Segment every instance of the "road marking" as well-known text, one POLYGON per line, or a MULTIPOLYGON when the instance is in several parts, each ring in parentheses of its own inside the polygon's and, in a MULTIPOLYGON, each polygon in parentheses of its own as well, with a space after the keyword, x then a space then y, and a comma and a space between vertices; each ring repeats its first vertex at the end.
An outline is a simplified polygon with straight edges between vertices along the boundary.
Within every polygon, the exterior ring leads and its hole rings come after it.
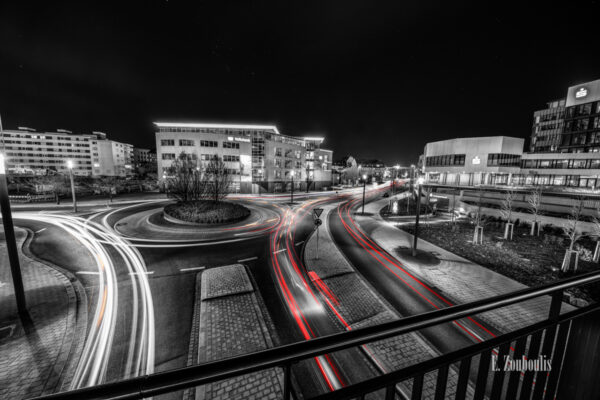
POLYGON ((277 254, 285 251, 288 249, 282 249, 278 250, 274 252, 273 253, 273 254, 277 254))
POLYGON ((297 246, 303 243, 304 243, 304 241, 300 241, 296 243, 295 246, 297 246))
POLYGON ((79 271, 75 273, 77 274, 84 275, 99 275, 99 272, 97 271, 79 271))
POLYGON ((207 267, 204 266, 200 266, 202 267, 198 267, 184 268, 180 269, 180 272, 194 271, 197 270, 203 270, 207 267))
POLYGON ((130 272, 130 275, 147 275, 154 274, 154 271, 137 272, 137 271, 135 272, 130 272))
POLYGON ((37 234, 42 232, 48 228, 43 228, 35 232, 37 234))
POLYGON ((239 263, 255 260, 259 258, 255 256, 256 257, 245 258, 247 259, 242 259, 238 260, 238 264, 239 263))

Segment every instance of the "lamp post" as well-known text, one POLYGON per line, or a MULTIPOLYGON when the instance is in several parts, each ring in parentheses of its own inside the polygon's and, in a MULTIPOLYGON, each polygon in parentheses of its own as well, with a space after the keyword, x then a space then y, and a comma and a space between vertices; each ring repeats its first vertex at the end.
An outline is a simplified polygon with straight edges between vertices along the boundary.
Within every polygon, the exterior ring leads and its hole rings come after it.
POLYGON ((399 177, 399 173, 400 165, 395 165, 394 167, 396 172, 395 173, 394 179, 393 182, 393 195, 395 195, 396 191, 396 184, 399 177))
POLYGON ((365 174, 362 176, 363 180, 363 191, 362 208, 362 213, 360 214, 364 215, 365 197, 366 187, 366 183, 367 175, 365 174))
POLYGON ((417 182, 418 193, 417 195, 416 206, 415 229, 414 235, 414 239, 412 251, 412 257, 416 257, 417 253, 418 231, 419 226, 420 206, 422 189, 422 185, 424 180, 421 177, 417 182))
POLYGON ((291 172, 290 170, 291 182, 291 200, 290 204, 293 205, 293 201, 294 185, 294 178, 295 172, 293 169, 291 172))
POLYGON ((0 153, 0 206, 3 223, 6 242, 16 300, 17 310, 21 318, 27 317, 26 302, 24 289, 19 260, 10 205, 4 160, 4 155, 0 153))
POLYGON ((67 166, 69 170, 70 179, 72 196, 73 204, 73 212, 77 214, 77 208, 76 197, 74 181, 73 170, 73 162, 70 160, 67 161, 67 166))

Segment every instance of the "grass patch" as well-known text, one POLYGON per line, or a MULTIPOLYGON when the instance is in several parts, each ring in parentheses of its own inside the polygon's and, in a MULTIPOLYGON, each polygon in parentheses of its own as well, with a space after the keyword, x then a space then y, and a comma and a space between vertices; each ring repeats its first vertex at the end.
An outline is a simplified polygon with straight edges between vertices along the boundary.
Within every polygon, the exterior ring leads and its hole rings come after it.
POLYGON ((181 202, 169 205, 164 208, 164 212, 168 215, 179 220, 187 222, 207 224, 214 224, 238 222, 248 217, 251 213, 249 209, 239 204, 223 201, 216 203, 212 201, 200 200, 201 201, 181 202))
MULTIPOLYGON (((484 236, 482 245, 472 245, 474 226, 468 222, 457 222, 456 230, 452 230, 452 224, 448 223, 425 225, 420 225, 419 236, 425 240, 482 266, 502 274, 528 286, 534 287, 576 274, 594 271, 600 268, 599 264, 591 262, 591 257, 596 243, 586 238, 579 241, 575 248, 580 254, 579 266, 576 272, 571 271, 564 273, 560 270, 565 251, 569 241, 552 229, 540 233, 540 236, 529 236, 529 227, 515 226, 513 241, 503 240, 504 223, 494 223, 484 226, 484 236)), ((596 283, 566 290, 571 294, 588 301, 600 301, 600 284, 596 283)), ((401 228, 414 234, 414 225, 406 225, 401 228)))

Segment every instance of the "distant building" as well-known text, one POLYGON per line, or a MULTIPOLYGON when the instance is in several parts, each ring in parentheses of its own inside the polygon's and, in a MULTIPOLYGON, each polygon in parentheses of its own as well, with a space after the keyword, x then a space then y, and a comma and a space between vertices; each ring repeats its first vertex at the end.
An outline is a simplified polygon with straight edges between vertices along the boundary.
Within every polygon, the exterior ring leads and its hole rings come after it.
POLYGON ((357 162, 360 176, 366 175, 368 180, 381 181, 385 178, 386 167, 382 161, 375 159, 358 159, 357 162))
POLYGON ((205 166, 215 154, 224 161, 233 177, 232 182, 234 191, 257 193, 261 191, 278 192, 289 190, 293 180, 296 190, 306 189, 307 184, 313 191, 332 186, 331 169, 332 151, 320 148, 324 139, 319 137, 295 137, 281 134, 275 125, 256 125, 162 122, 154 122, 157 128, 156 137, 157 159, 159 179, 163 179, 172 163, 181 153, 185 153, 190 159, 205 166))
POLYGON ((137 175, 142 176, 149 174, 156 174, 157 170, 157 166, 156 151, 152 149, 133 147, 133 162, 134 170, 137 175))
POLYGON ((39 132, 30 128, 20 127, 15 130, 3 130, 0 134, 0 151, 5 154, 8 173, 26 175, 44 175, 50 173, 68 173, 67 161, 73 161, 73 174, 83 176, 98 176, 102 175, 119 176, 125 176, 131 167, 131 145, 108 140, 103 132, 94 132, 90 134, 73 134, 70 130, 59 129, 55 132, 39 132))
POLYGON ((133 145, 122 143, 106 139, 106 134, 99 132, 92 132, 97 136, 97 140, 92 140, 92 150, 93 172, 93 176, 113 176, 124 177, 133 175, 133 145))

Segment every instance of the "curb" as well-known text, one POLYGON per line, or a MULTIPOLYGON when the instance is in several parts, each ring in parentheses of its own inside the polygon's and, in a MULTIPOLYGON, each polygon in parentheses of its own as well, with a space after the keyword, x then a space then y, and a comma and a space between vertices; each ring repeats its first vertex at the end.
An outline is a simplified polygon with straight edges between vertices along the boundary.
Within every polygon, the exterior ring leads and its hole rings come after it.
MULTIPOLYGON (((88 317, 87 308, 87 296, 81 282, 70 272, 50 262, 40 258, 31 251, 30 245, 35 235, 29 228, 19 228, 25 230, 27 235, 21 247, 21 251, 23 255, 41 264, 60 281, 63 283, 69 299, 68 312, 68 318, 73 329, 67 332, 63 340, 57 360, 64 361, 64 363, 54 382, 49 381, 45 384, 41 394, 44 395, 70 389, 71 380, 74 374, 79 361, 79 357, 84 346, 87 330, 87 321, 88 317), (70 344, 64 342, 70 340, 70 344)), ((53 365, 54 366, 59 361, 55 361, 53 365)))

